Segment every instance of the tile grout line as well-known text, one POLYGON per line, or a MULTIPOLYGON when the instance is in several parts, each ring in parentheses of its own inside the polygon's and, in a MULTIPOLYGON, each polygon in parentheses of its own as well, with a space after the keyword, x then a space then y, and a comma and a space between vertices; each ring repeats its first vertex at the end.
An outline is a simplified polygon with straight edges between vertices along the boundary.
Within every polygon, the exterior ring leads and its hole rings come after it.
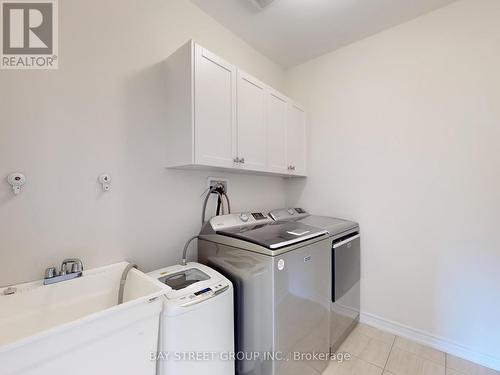
POLYGON ((392 345, 391 346, 391 350, 390 348, 389 354, 385 363, 383 370, 383 372, 386 372, 388 363, 394 347, 397 336, 395 334, 392 345))
MULTIPOLYGON (((443 351, 439 351, 444 354, 444 363, 445 375, 449 374, 448 373, 448 369, 452 370, 459 375, 468 375, 461 371, 453 369, 449 367, 449 358, 450 354, 443 351)), ((392 343, 388 357, 383 368, 383 375, 393 375, 387 368, 389 360, 393 351, 395 347, 395 343, 399 336, 395 335, 392 343)), ((405 349, 399 348, 401 350, 424 361, 443 367, 443 365, 436 360, 431 359, 423 357, 411 351, 405 349)), ((491 369, 473 362, 471 362, 474 366, 478 366, 486 368, 493 371, 492 375, 500 375, 500 371, 496 371, 493 369, 491 369)), ((359 359, 366 362, 378 367, 377 365, 369 361, 358 358, 359 359)), ((430 348, 429 346, 417 343, 423 347, 430 348)), ((388 331, 378 329, 379 331, 386 332, 388 331)), ((367 335, 364 335, 370 337, 370 339, 374 339, 367 335)))

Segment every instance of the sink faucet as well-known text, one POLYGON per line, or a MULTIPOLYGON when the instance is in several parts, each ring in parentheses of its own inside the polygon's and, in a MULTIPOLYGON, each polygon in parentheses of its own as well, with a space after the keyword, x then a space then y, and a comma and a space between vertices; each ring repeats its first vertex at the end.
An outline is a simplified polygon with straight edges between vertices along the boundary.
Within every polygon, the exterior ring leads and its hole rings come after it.
POLYGON ((64 275, 68 273, 68 265, 72 265, 69 273, 75 273, 82 272, 83 270, 83 265, 82 261, 78 258, 68 258, 62 261, 60 275, 64 275))
POLYGON ((60 272, 58 273, 55 267, 51 267, 47 268, 45 272, 44 285, 52 284, 76 278, 82 276, 83 272, 83 265, 82 261, 78 258, 69 258, 62 261, 60 272))

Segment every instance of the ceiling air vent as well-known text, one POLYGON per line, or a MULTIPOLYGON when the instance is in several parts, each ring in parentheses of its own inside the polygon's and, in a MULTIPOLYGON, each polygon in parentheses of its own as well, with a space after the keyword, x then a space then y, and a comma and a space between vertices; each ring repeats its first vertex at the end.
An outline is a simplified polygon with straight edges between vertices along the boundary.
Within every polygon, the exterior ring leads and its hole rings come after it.
POLYGON ((263 9, 270 5, 271 3, 275 1, 276 0, 248 0, 253 4, 259 9, 263 9))

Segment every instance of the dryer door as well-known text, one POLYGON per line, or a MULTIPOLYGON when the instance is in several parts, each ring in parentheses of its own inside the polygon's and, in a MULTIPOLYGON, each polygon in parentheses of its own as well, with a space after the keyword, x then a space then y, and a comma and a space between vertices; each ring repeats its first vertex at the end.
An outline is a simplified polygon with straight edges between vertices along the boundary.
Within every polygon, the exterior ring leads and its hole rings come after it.
POLYGON ((360 307, 360 236, 358 232, 355 232, 342 237, 332 243, 332 293, 331 298, 332 302, 331 313, 331 342, 333 351, 337 349, 355 325, 359 319, 360 307))

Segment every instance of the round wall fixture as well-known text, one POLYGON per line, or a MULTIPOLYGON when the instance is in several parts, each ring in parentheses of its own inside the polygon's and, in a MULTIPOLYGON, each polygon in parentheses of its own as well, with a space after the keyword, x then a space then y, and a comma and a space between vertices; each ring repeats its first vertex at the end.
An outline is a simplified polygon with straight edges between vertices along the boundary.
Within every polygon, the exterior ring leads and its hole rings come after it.
POLYGON ((8 183, 12 186, 13 193, 16 195, 20 194, 21 190, 21 187, 26 183, 26 179, 25 175, 19 172, 14 172, 10 174, 9 174, 7 178, 8 183))
POLYGON ((101 174, 98 179, 99 182, 101 183, 103 191, 106 192, 110 190, 110 188, 111 178, 109 174, 101 174))

